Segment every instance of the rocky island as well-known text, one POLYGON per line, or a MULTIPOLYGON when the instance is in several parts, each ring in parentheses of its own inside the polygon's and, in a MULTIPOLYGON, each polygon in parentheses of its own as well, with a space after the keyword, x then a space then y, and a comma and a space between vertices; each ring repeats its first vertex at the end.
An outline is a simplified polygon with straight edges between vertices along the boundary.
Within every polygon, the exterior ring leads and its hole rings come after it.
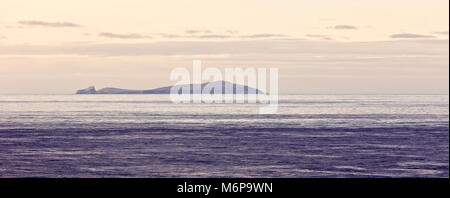
MULTIPOLYGON (((125 89, 108 87, 97 90, 92 86, 87 88, 78 90, 75 94, 170 94, 170 89, 175 86, 169 86, 152 89, 146 90, 141 90, 125 89)), ((231 83, 226 81, 218 81, 214 82, 200 84, 201 89, 202 91, 205 86, 209 86, 213 87, 211 90, 211 94, 214 93, 214 88, 220 87, 222 90, 222 94, 263 94, 263 92, 255 88, 243 85, 231 83), (225 86, 232 86, 234 90, 230 91, 225 90, 225 86)), ((181 89, 186 86, 189 86, 190 93, 201 94, 194 91, 194 84, 187 84, 185 85, 177 85, 178 91, 179 89, 181 93, 181 89)))

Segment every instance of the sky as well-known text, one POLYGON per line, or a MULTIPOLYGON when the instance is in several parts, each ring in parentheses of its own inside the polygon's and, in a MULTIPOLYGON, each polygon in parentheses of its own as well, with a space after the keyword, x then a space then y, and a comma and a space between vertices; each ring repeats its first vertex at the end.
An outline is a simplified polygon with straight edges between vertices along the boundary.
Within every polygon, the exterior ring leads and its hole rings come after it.
POLYGON ((93 1, 83 0, 73 1, 47 0, 34 1, 20 0, 0 0, 0 94, 21 93, 37 93, 69 94, 87 86, 139 89, 148 89, 175 84, 169 79, 171 70, 177 67, 192 68, 192 60, 197 59, 203 60, 203 68, 214 67, 222 69, 232 67, 275 67, 279 69, 279 92, 286 93, 346 94, 351 93, 378 94, 382 93, 393 94, 449 94, 449 0, 443 0, 370 0, 318 0, 314 1, 292 0, 167 0, 163 1, 147 0, 99 0, 93 1))

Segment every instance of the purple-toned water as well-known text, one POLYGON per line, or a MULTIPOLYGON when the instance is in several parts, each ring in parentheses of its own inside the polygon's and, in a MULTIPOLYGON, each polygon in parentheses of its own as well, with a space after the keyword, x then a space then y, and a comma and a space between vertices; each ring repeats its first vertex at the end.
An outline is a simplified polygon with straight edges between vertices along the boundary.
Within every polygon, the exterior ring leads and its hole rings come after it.
POLYGON ((172 104, 166 95, 1 95, 0 100, 0 177, 449 177, 449 95, 282 95, 277 115, 258 115, 258 104, 172 104))

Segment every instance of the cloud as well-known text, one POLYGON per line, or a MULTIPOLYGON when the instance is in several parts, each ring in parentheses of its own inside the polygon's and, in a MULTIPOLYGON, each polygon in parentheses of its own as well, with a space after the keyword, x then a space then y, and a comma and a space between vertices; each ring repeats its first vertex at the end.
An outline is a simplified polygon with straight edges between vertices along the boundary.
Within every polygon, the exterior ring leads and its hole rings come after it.
MULTIPOLYGON (((186 30, 185 33, 188 34, 192 35, 193 34, 211 34, 215 33, 215 31, 209 30, 186 30)), ((225 32, 223 33, 230 34, 238 34, 239 32, 235 30, 226 30, 222 32, 225 32)))
POLYGON ((204 35, 200 35, 190 36, 190 38, 194 38, 207 39, 221 39, 230 38, 233 36, 221 34, 206 34, 204 35))
POLYGON ((415 34, 407 33, 401 33, 399 34, 394 34, 389 37, 394 38, 434 38, 434 36, 428 35, 415 34))
POLYGON ((161 33, 157 33, 159 34, 155 34, 163 38, 179 38, 183 36, 175 34, 161 33))
POLYGON ((337 25, 331 28, 334 28, 332 29, 344 30, 348 30, 357 29, 357 27, 350 25, 337 25))
POLYGON ((240 37, 243 38, 269 38, 284 37, 288 37, 288 35, 280 34, 270 34, 264 33, 266 34, 259 34, 245 35, 240 37))
POLYGON ((237 31, 228 30, 221 34, 217 34, 207 33, 208 32, 214 32, 209 30, 188 30, 186 35, 181 34, 159 33, 148 34, 146 35, 133 33, 129 34, 122 34, 107 32, 102 32, 97 35, 104 37, 122 39, 140 39, 155 38, 160 37, 158 38, 173 39, 218 39, 239 38, 245 38, 249 39, 256 38, 285 38, 290 36, 282 34, 275 34, 265 33, 261 34, 243 35, 238 35, 237 31))
POLYGON ((104 37, 112 38, 123 39, 145 39, 152 38, 151 36, 147 36, 139 34, 119 34, 107 32, 103 32, 99 34, 99 36, 104 37))
POLYGON ((185 33, 190 34, 200 34, 198 33, 210 34, 214 32, 210 30, 209 30, 186 30, 185 33))
POLYGON ((233 36, 221 34, 202 34, 192 33, 188 35, 171 34, 167 33, 160 33, 156 34, 153 34, 162 38, 172 39, 177 38, 190 38, 207 39, 219 39, 230 38, 233 36))
POLYGON ((225 32, 229 34, 238 34, 239 32, 240 31, 232 30, 226 30, 225 32))
POLYGON ((332 40, 332 38, 328 35, 311 34, 308 34, 304 36, 308 37, 313 38, 319 38, 325 40, 332 40))
POLYGON ((405 54, 423 56, 431 55, 434 56, 438 55, 448 57, 448 39, 427 39, 423 40, 417 39, 412 40, 398 40, 378 42, 326 42, 306 40, 255 40, 233 41, 174 41, 143 43, 112 43, 108 44, 96 43, 78 43, 55 45, 0 45, 0 55, 81 55, 104 56, 132 56, 165 55, 169 56, 176 55, 211 55, 228 54, 232 55, 269 54, 277 54, 281 55, 292 54, 325 54, 329 55, 348 54, 353 57, 363 55, 377 56, 378 55, 403 55, 405 54))
POLYGON ((71 22, 47 22, 43 21, 29 20, 25 20, 23 21, 19 21, 18 24, 29 26, 34 26, 51 27, 80 27, 82 26, 71 22))
POLYGON ((434 34, 438 34, 445 35, 449 35, 449 31, 447 30, 448 31, 434 32, 432 33, 434 34))
POLYGON ((157 34, 160 36, 164 38, 186 38, 207 39, 217 39, 238 38, 273 38, 288 37, 288 35, 279 34, 261 33, 263 34, 242 35, 238 35, 239 32, 234 30, 226 30, 221 34, 214 33, 214 31, 208 30, 186 30, 185 32, 187 35, 162 34, 157 34))
POLYGON ((13 28, 22 29, 25 27, 18 25, 14 25, 16 26, 7 25, 9 26, 5 26, 5 28, 12 29, 13 28))

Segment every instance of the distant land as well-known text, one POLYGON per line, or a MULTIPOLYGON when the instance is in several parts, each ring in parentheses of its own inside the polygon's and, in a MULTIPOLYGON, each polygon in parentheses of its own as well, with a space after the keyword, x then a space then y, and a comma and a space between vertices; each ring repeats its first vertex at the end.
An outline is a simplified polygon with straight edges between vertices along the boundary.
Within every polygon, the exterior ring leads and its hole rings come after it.
MULTIPOLYGON (((94 86, 92 86, 87 88, 78 90, 75 94, 170 94, 170 91, 173 86, 169 86, 152 89, 146 90, 141 90, 125 89, 109 87, 103 88, 97 91, 94 86)), ((204 83, 200 85, 202 91, 205 86, 217 87, 221 86, 222 90, 222 94, 250 94, 254 93, 259 94, 263 94, 263 92, 255 88, 249 87, 244 85, 236 84, 225 81, 215 81, 217 82, 204 83), (233 92, 227 91, 226 93, 225 86, 233 86, 233 92)), ((188 84, 184 85, 177 85, 181 94, 181 88, 185 86, 190 86, 190 94, 194 93, 193 89, 194 84, 188 84)), ((211 94, 214 93, 214 88, 211 89, 211 94)))

